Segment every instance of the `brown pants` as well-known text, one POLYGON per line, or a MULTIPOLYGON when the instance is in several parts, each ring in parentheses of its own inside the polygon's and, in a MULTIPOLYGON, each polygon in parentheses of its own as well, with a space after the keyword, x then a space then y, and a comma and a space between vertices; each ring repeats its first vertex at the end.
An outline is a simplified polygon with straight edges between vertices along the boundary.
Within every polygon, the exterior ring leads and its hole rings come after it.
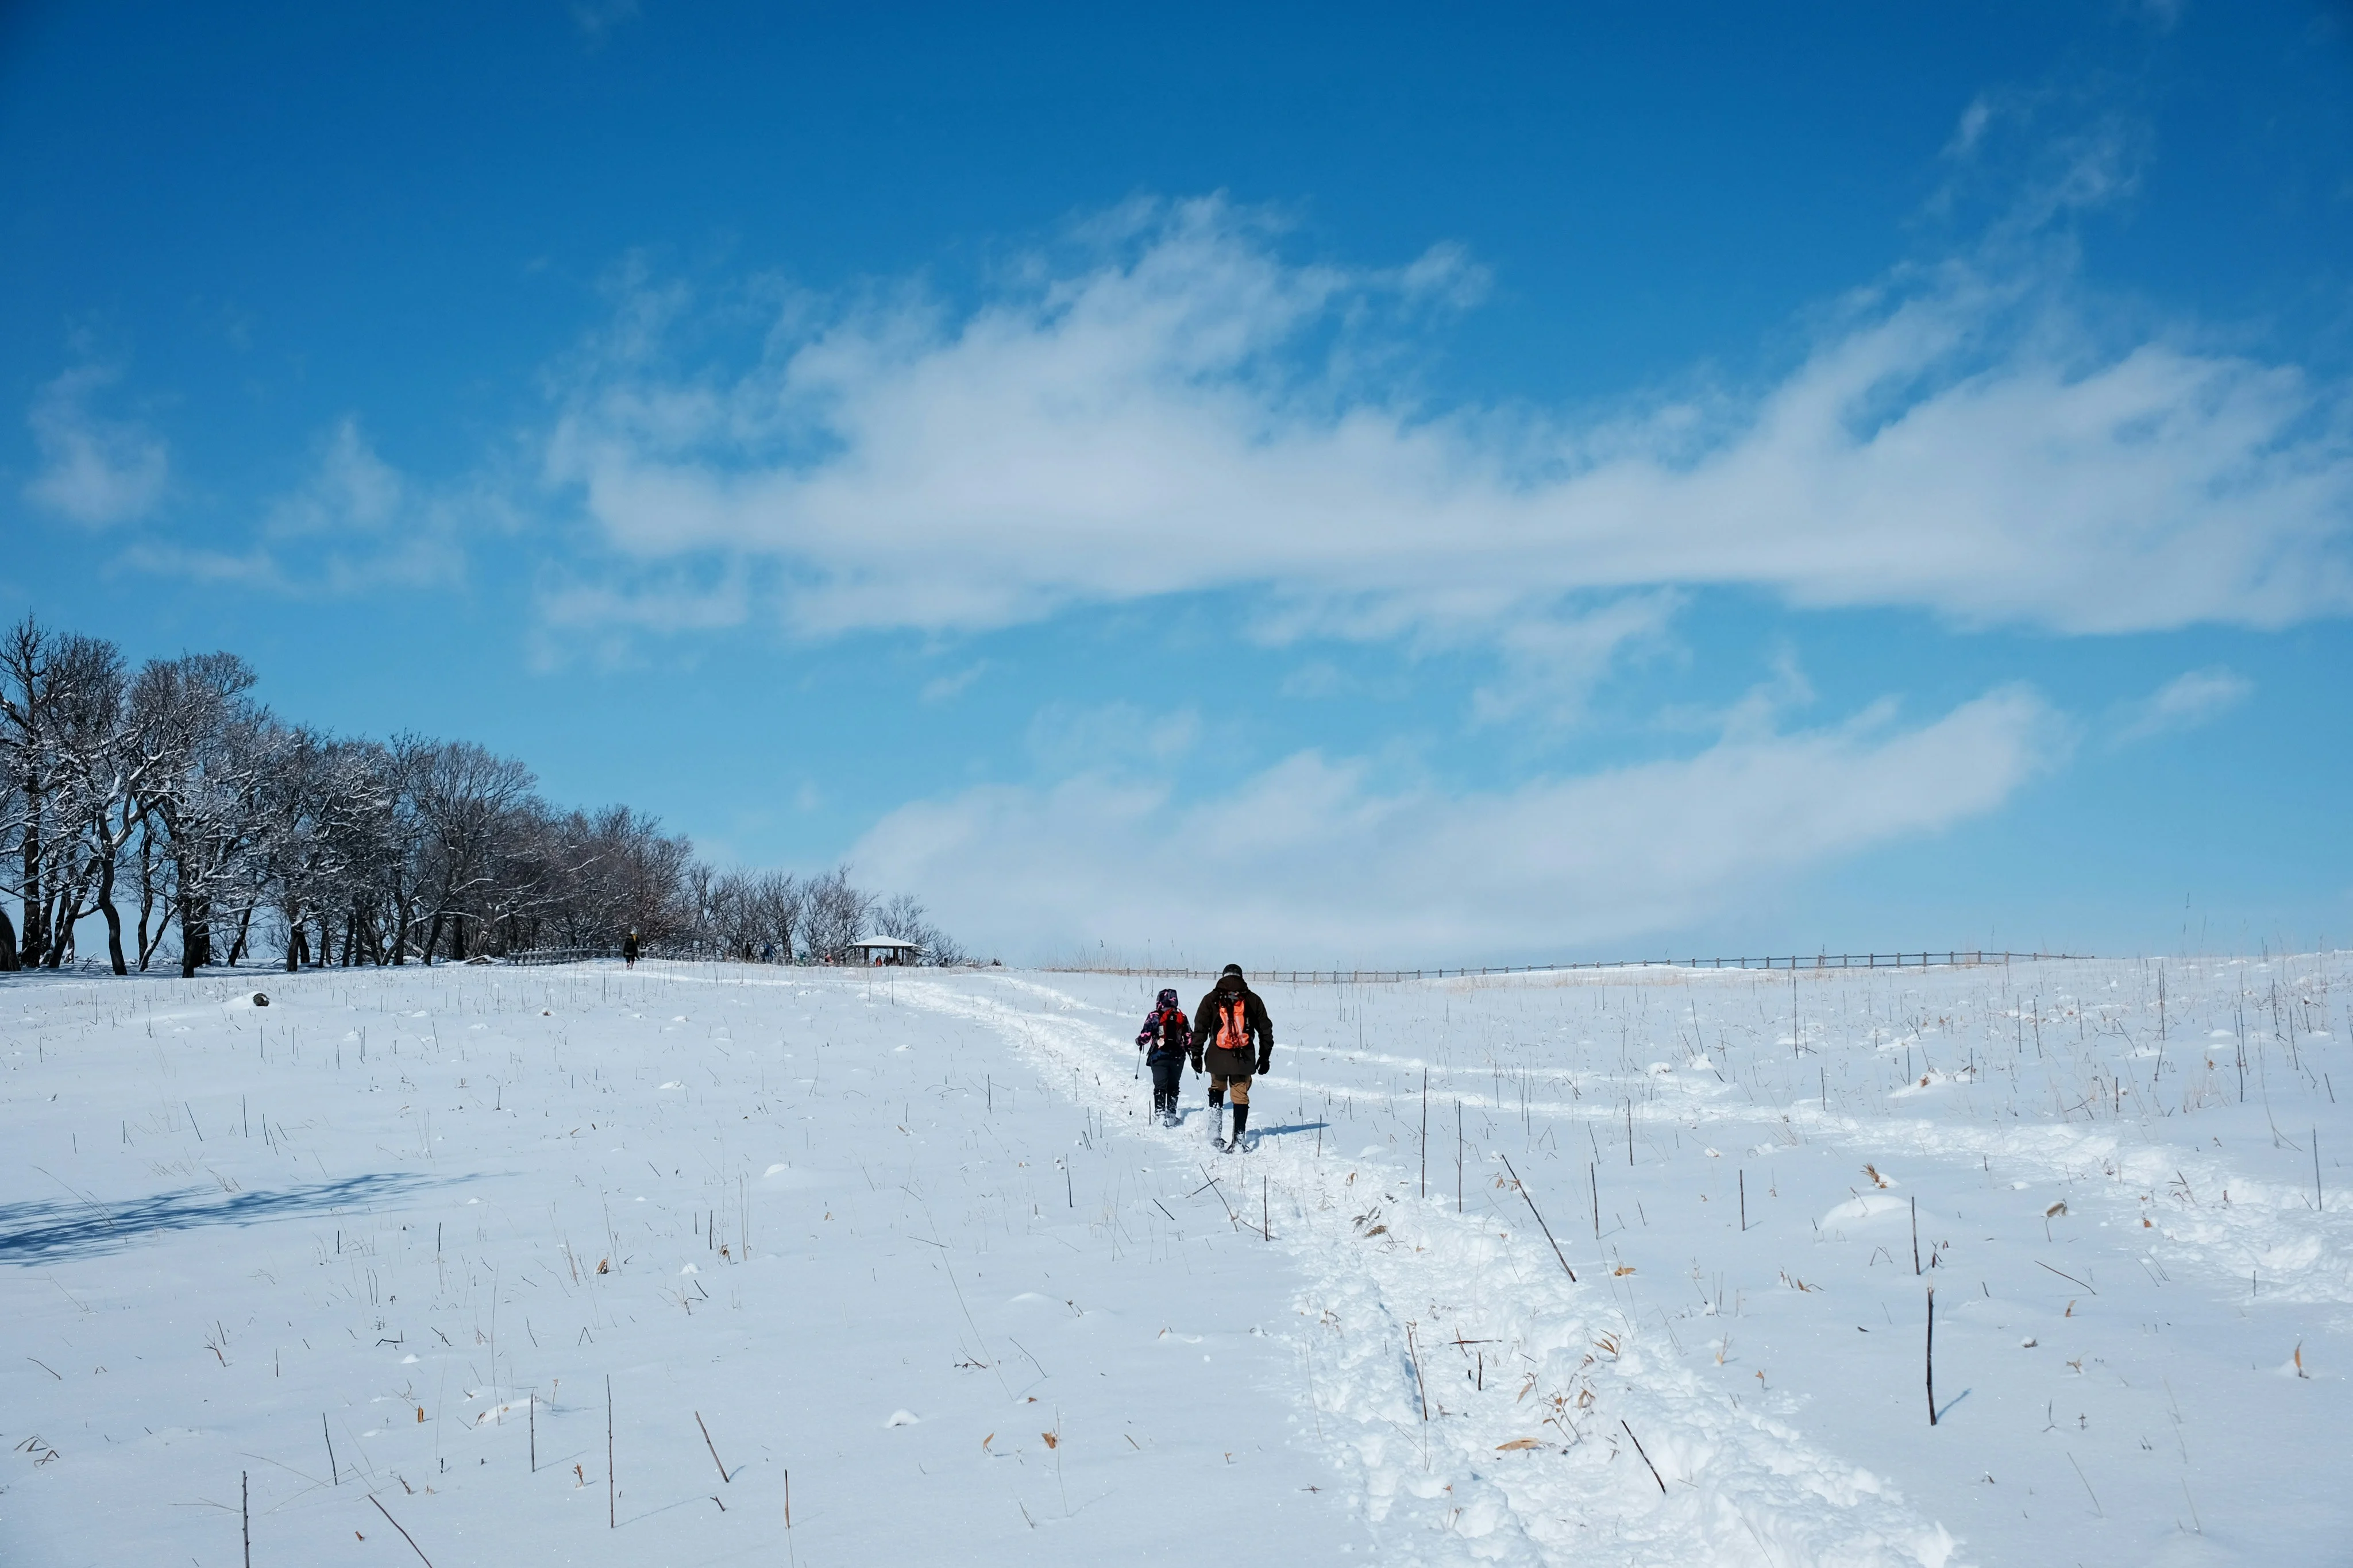
POLYGON ((1226 1100, 1229 1089, 1232 1103, 1242 1106, 1249 1105, 1250 1075, 1228 1078, 1213 1074, 1209 1076, 1208 1099, 1211 1105, 1226 1100))

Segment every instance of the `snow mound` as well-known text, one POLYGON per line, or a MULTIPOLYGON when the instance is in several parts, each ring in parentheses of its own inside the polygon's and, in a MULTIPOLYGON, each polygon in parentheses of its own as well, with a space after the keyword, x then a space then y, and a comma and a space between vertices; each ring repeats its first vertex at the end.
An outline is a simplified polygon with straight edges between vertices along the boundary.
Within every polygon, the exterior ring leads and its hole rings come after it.
POLYGON ((1850 1200, 1835 1206, 1823 1215, 1821 1222, 1824 1226, 1865 1221, 1894 1214, 1907 1213, 1911 1207, 1908 1200, 1883 1194, 1860 1194, 1850 1200))

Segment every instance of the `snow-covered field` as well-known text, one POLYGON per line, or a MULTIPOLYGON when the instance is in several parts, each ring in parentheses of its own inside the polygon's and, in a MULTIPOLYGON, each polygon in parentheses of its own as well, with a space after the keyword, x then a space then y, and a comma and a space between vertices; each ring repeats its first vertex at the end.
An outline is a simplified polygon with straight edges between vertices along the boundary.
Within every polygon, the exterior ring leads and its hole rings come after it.
POLYGON ((1617 971, 1381 984, 1263 986, 1280 1041, 1244 1156, 1208 1149, 1190 1078, 1184 1130, 1148 1127, 1130 1041, 1158 981, 1070 973, 849 972, 666 965, 217 975, 197 981, 13 977, 0 990, 0 1562, 240 1563, 243 1477, 256 1563, 553 1562, 641 1564, 1228 1561, 1799 1564, 2343 1563, 2353 1518, 2341 1484, 2353 1334, 2353 1194, 2339 1192, 2353 1115, 2337 1106, 2353 959, 2342 956, 1831 973, 1617 971), (1924 1383, 1933 1285, 1936 1424, 1924 1383))

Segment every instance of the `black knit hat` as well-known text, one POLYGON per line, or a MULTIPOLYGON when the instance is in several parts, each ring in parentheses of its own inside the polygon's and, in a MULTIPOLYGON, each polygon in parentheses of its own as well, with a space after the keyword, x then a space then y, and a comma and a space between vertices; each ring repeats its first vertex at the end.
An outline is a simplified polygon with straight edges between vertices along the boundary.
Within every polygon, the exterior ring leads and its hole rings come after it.
POLYGON ((1243 975, 1243 972, 1240 966, 1235 963, 1228 963, 1220 973, 1220 978, 1229 975, 1240 977, 1243 975))

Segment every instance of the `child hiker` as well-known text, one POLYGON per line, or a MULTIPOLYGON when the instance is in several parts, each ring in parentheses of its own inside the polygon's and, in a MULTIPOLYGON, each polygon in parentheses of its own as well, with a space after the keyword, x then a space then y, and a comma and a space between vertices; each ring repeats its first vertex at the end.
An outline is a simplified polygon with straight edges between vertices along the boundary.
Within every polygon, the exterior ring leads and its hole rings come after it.
POLYGON ((1145 1061, 1152 1072, 1154 1113, 1165 1126, 1178 1125, 1177 1104, 1181 1074, 1191 1043, 1188 1019, 1174 988, 1159 991, 1155 1005, 1136 1038, 1138 1048, 1146 1052, 1145 1061))

